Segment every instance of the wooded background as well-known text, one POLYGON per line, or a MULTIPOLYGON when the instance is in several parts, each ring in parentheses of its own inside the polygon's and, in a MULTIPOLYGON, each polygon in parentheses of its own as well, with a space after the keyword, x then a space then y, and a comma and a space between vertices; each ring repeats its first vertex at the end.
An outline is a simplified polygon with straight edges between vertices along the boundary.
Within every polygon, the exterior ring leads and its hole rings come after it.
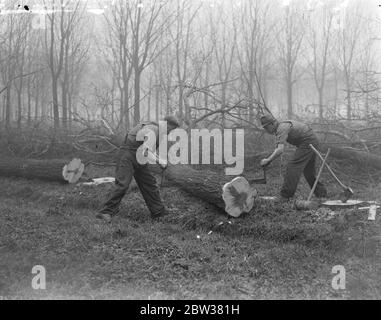
POLYGON ((166 114, 174 113, 191 126, 255 127, 257 115, 266 105, 276 117, 308 119, 311 123, 342 120, 366 126, 380 117, 379 99, 380 81, 378 66, 380 57, 379 33, 381 24, 378 1, 342 1, 196 0, 192 1, 178 0, 117 0, 89 1, 69 0, 29 1, 16 11, 19 4, 14 1, 2 0, 0 20, 0 120, 3 128, 44 125, 59 128, 71 128, 74 122, 81 123, 104 119, 114 129, 124 131, 141 120, 157 120, 166 114))

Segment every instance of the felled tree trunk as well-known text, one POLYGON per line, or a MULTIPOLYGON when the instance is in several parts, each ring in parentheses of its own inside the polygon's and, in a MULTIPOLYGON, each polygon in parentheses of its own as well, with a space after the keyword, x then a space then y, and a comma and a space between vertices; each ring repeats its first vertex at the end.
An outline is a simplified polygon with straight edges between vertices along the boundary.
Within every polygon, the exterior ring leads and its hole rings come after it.
POLYGON ((243 212, 247 212, 251 210, 253 206, 254 199, 258 192, 247 183, 241 183, 246 180, 243 177, 236 179, 233 184, 232 177, 217 174, 211 171, 200 170, 196 170, 186 165, 169 165, 164 174, 165 179, 169 179, 173 183, 188 193, 209 203, 219 208, 233 216, 238 216, 243 212))
MULTIPOLYGON (((329 146, 331 150, 330 155, 330 159, 334 158, 342 160, 345 160, 349 163, 355 164, 364 167, 368 167, 380 170, 381 168, 381 156, 375 155, 370 153, 348 149, 335 147, 331 146, 328 144, 321 144, 321 152, 326 153, 329 146)), ((245 168, 250 166, 254 164, 259 165, 260 160, 267 157, 269 153, 270 152, 265 152, 253 155, 245 156, 245 168)), ((292 157, 294 150, 292 149, 288 149, 285 154, 286 158, 292 157)), ((279 161, 279 159, 275 161, 279 161)))
POLYGON ((335 158, 339 159, 346 160, 349 162, 356 164, 364 168, 367 167, 371 167, 375 169, 381 170, 381 157, 373 154, 364 152, 345 149, 344 148, 330 147, 331 149, 330 155, 335 158))
POLYGON ((82 175, 85 167, 79 159, 73 159, 71 162, 59 159, 49 160, 36 160, 12 158, 7 158, 5 159, 0 159, 0 176, 19 177, 30 179, 37 179, 67 183, 76 183, 82 175))
POLYGON ((169 165, 165 171, 164 178, 169 180, 183 190, 191 194, 224 210, 225 206, 224 200, 222 198, 222 187, 228 180, 213 172, 200 171, 192 169, 191 167, 184 165, 169 165))

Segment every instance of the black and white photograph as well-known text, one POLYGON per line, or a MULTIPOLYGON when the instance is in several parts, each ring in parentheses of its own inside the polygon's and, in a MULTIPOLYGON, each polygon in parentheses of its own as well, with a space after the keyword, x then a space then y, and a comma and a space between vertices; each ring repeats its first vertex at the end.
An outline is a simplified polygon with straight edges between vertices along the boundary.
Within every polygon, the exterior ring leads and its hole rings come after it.
POLYGON ((0 0, 0 303, 11 300, 105 300, 141 301, 132 312, 140 319, 212 316, 238 318, 244 311, 244 302, 263 300, 381 300, 381 0, 0 0))

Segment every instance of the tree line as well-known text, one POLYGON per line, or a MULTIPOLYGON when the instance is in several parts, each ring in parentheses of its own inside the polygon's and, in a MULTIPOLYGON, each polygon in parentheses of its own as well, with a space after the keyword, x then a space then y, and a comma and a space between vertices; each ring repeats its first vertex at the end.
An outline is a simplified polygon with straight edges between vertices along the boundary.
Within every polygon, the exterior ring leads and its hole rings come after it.
POLYGON ((369 121, 379 115, 378 101, 379 97, 379 39, 377 35, 380 25, 377 15, 378 5, 374 2, 331 0, 327 1, 275 0, 128 0, 83 1, 75 0, 54 0, 31 3, 29 11, 4 14, 9 10, 17 9, 13 1, 4 0, 1 4, 0 21, 0 120, 4 127, 31 125, 42 122, 51 124, 56 128, 70 128, 75 121, 83 122, 103 119, 116 128, 127 129, 141 120, 157 120, 167 113, 176 113, 180 119, 193 126, 202 121, 223 126, 242 126, 254 124, 258 113, 270 110, 274 115, 291 118, 311 117, 321 121, 328 119, 358 119, 369 121), (32 13, 37 6, 43 13, 32 13))

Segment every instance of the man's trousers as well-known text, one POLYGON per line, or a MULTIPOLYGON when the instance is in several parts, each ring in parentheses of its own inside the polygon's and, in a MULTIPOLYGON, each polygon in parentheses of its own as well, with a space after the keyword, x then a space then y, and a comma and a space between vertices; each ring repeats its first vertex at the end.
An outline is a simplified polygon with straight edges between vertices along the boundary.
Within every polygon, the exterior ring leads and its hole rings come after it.
POLYGON ((150 171, 147 165, 142 165, 137 162, 136 157, 136 152, 125 147, 122 147, 119 153, 115 177, 115 183, 108 199, 101 209, 101 213, 106 214, 114 215, 118 213, 120 202, 121 202, 129 187, 133 177, 134 177, 149 210, 152 216, 160 215, 166 210, 162 202, 156 180, 150 171))
MULTIPOLYGON (((283 185, 281 191, 281 196, 285 198, 289 198, 293 197, 295 193, 302 173, 312 189, 316 179, 315 172, 315 168, 316 156, 313 150, 308 146, 303 146, 298 148, 297 148, 292 159, 288 163, 283 185)), ((318 182, 314 194, 319 198, 327 196, 327 191, 325 187, 322 183, 318 182)))

